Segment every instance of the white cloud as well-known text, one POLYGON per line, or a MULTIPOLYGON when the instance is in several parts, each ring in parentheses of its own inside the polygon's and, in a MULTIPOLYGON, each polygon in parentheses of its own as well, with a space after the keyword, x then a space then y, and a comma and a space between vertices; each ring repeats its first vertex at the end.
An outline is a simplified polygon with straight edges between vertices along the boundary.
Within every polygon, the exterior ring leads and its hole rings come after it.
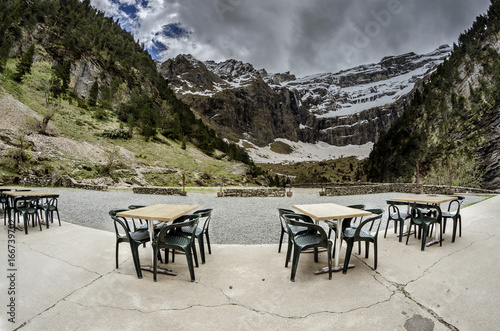
POLYGON ((221 61, 232 58, 253 64, 257 69, 264 68, 271 72, 291 71, 299 76, 321 72, 335 72, 360 64, 378 62, 382 57, 409 52, 426 53, 443 44, 456 42, 459 34, 471 26, 476 16, 487 11, 490 0, 443 0, 439 1, 423 0, 418 1, 406 0, 184 0, 149 1, 141 0, 92 0, 92 5, 108 14, 117 18, 133 31, 135 37, 148 46, 152 45, 151 40, 165 25, 178 23, 192 34, 179 38, 157 38, 169 48, 162 55, 162 61, 182 53, 189 53, 201 60, 221 61), (138 8, 137 17, 133 22, 121 14, 117 3, 134 5, 138 8))

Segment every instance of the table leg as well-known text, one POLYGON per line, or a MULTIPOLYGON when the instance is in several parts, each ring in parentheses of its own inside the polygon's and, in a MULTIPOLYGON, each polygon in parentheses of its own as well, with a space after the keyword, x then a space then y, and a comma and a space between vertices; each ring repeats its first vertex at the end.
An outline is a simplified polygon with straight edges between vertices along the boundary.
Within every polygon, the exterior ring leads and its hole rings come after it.
MULTIPOLYGON (((149 233, 151 245, 152 245, 153 241, 154 233, 154 225, 152 220, 147 220, 148 224, 149 233)), ((141 270, 150 271, 150 272, 154 272, 154 267, 153 269, 154 261, 154 251, 152 251, 152 254, 151 265, 141 265, 141 270)), ((177 272, 168 269, 157 267, 157 273, 167 274, 169 275, 176 276, 177 272)))
MULTIPOLYGON (((337 231, 335 231, 336 238, 335 243, 335 251, 336 253, 334 259, 334 263, 332 267, 332 272, 337 272, 343 270, 343 264, 339 264, 339 260, 341 245, 341 237, 342 223, 343 219, 338 219, 337 227, 337 231)), ((319 269, 314 272, 315 275, 326 273, 328 272, 328 267, 324 267, 320 269, 319 269)), ((348 268, 353 268, 356 266, 353 264, 349 264, 348 268)))

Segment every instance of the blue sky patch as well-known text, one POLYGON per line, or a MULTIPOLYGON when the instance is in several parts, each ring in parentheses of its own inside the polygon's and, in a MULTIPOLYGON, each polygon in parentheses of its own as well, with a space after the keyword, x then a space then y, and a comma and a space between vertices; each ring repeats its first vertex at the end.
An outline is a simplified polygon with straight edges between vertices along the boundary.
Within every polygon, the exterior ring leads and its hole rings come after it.
POLYGON ((181 23, 170 23, 172 24, 163 25, 161 33, 157 33, 157 35, 161 34, 162 35, 169 38, 177 38, 189 35, 190 33, 188 30, 184 29, 181 25, 181 23))

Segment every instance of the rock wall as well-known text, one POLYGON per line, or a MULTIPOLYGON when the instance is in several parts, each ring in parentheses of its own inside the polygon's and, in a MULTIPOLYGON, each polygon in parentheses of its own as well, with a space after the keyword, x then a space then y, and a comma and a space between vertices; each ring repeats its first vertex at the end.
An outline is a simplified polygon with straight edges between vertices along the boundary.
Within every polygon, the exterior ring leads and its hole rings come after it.
POLYGON ((24 186, 43 187, 49 187, 47 186, 56 187, 58 186, 63 187, 69 187, 88 190, 103 191, 108 191, 108 185, 96 185, 81 183, 75 181, 67 176, 61 177, 55 183, 53 177, 44 177, 30 176, 14 177, 4 176, 1 180, 5 183, 12 183, 18 185, 24 186))
MULTIPOLYGON (((433 194, 444 195, 448 194, 449 186, 429 185, 423 185, 408 183, 390 183, 386 184, 367 184, 361 185, 357 184, 337 186, 329 186, 324 189, 325 195, 330 196, 353 195, 358 195, 397 192, 400 193, 405 193, 414 194, 418 192, 425 194, 433 194)), ((491 190, 473 188, 459 187, 454 186, 455 194, 465 193, 478 194, 499 194, 500 192, 491 190)))
POLYGON ((161 187, 133 187, 133 192, 136 194, 144 194, 163 195, 182 195, 182 190, 181 188, 161 187))
POLYGON ((223 189, 223 196, 226 197, 285 197, 285 188, 254 188, 250 189, 246 188, 232 188, 230 189, 223 189))

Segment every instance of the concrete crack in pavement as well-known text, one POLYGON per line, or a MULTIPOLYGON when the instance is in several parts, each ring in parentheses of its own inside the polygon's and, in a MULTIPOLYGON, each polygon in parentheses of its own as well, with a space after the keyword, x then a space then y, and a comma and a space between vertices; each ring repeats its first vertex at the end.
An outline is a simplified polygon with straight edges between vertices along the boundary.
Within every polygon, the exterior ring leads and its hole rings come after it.
POLYGON ((51 255, 39 250, 33 249, 29 244, 25 243, 22 244, 24 244, 31 250, 35 252, 39 253, 48 257, 65 263, 71 266, 76 268, 80 268, 91 273, 93 273, 99 275, 101 275, 95 271, 90 270, 84 267, 79 265, 75 265, 65 260, 51 255))

